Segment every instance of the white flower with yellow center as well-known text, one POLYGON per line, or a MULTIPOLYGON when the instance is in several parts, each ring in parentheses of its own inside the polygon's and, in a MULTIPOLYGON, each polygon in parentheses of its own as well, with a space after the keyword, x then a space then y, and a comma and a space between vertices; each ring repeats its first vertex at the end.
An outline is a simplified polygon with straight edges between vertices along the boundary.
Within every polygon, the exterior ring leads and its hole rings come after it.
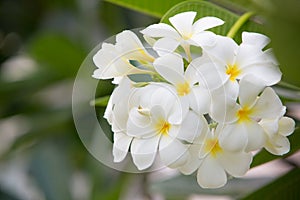
POLYGON ((220 136, 220 144, 228 149, 235 151, 245 150, 246 152, 256 150, 264 146, 266 138, 263 129, 258 122, 262 119, 270 119, 278 117, 285 109, 276 93, 272 88, 268 87, 262 91, 263 87, 256 85, 245 79, 240 82, 239 103, 236 103, 234 99, 227 98, 223 98, 214 99, 212 105, 211 117, 218 123, 225 124, 220 136), (258 96, 261 91, 263 92, 258 96))
POLYGON ((180 44, 189 56, 190 46, 191 45, 199 46, 204 45, 212 45, 214 42, 214 34, 206 30, 223 24, 225 22, 220 19, 215 17, 204 17, 194 22, 196 16, 196 12, 189 11, 191 12, 186 12, 180 13, 168 19, 173 26, 163 23, 161 23, 148 26, 147 28, 141 31, 144 35, 155 38, 160 38, 154 43, 154 48, 158 53, 160 55, 173 52, 180 44))
POLYGON ((221 187, 225 185, 227 181, 227 174, 228 174, 234 177, 240 177, 244 175, 249 169, 250 165, 252 161, 252 154, 241 151, 232 151, 221 144, 219 136, 223 126, 219 125, 216 129, 208 130, 205 138, 199 141, 203 141, 198 144, 194 144, 189 148, 190 156, 188 160, 185 165, 181 166, 179 169, 183 174, 187 175, 192 173, 197 170, 197 181, 199 185, 203 188, 217 188, 221 187))
POLYGON ((266 150, 275 155, 282 155, 288 153, 290 149, 290 143, 287 137, 293 133, 295 128, 295 121, 292 119, 288 117, 279 117, 275 119, 265 119, 261 120, 259 124, 262 126, 267 136, 266 143, 265 141, 264 147, 266 150))
POLYGON ((168 87, 164 87, 165 84, 150 84, 150 85, 140 88, 130 95, 129 104, 133 105, 129 112, 129 118, 127 122, 127 135, 133 138, 130 149, 134 164, 141 170, 148 168, 152 165, 158 152, 162 162, 167 166, 174 168, 184 164, 188 157, 187 149, 183 142, 187 142, 192 143, 194 139, 200 135, 203 125, 205 122, 205 118, 196 114, 195 112, 189 111, 187 107, 183 107, 176 94, 169 90, 168 87))
POLYGON ((242 42, 239 46, 232 38, 221 36, 217 36, 215 45, 208 47, 209 46, 204 47, 204 55, 201 57, 194 60, 195 66, 199 66, 198 70, 204 74, 211 73, 216 75, 210 75, 218 78, 218 82, 222 82, 227 92, 236 97, 238 93, 239 89, 238 81, 247 76, 252 76, 263 86, 270 86, 279 82, 281 78, 281 73, 278 67, 278 65, 270 49, 263 51, 263 49, 269 42, 269 38, 261 34, 256 33, 242 32, 242 42))
POLYGON ((126 30, 116 35, 116 43, 115 45, 107 43, 103 43, 101 49, 93 57, 94 64, 99 68, 94 71, 93 77, 99 79, 110 79, 115 77, 124 76, 131 74, 148 73, 148 71, 138 68, 130 63, 131 60, 136 60, 142 63, 150 63, 154 61, 154 59, 145 49, 143 45, 139 39, 132 31, 126 30))
POLYGON ((204 114, 209 111, 210 103, 210 92, 205 81, 205 80, 198 78, 196 69, 191 63, 184 72, 184 65, 182 57, 178 54, 174 53, 169 53, 171 54, 166 54, 158 58, 154 61, 153 65, 156 71, 167 81, 172 84, 173 87, 169 89, 173 89, 175 94, 176 93, 183 104, 186 104, 196 112, 199 114, 204 114))

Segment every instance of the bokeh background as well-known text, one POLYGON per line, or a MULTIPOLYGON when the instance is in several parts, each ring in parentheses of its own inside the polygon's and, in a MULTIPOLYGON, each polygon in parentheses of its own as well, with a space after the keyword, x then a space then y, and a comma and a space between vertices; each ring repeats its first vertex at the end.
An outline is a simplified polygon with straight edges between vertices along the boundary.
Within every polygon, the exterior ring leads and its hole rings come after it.
MULTIPOLYGON (((290 158, 273 162, 265 171, 261 168, 248 174, 244 179, 232 181, 224 188, 220 190, 208 191, 201 190, 197 185, 195 178, 181 176, 174 170, 165 170, 149 174, 134 174, 122 173, 109 168, 102 164, 90 155, 81 142, 74 126, 72 115, 72 88, 77 71, 87 54, 97 45, 107 38, 125 29, 132 29, 159 22, 159 18, 138 12, 100 0, 0 0, 0 200, 94 200, 141 199, 231 199, 243 196, 268 183, 291 169, 299 167, 299 155, 295 154, 290 158)), ((274 0, 267 3, 260 7, 261 12, 269 23, 268 30, 273 40, 275 53, 287 67, 282 70, 287 74, 285 81, 289 81, 296 85, 300 85, 300 72, 299 57, 300 52, 299 31, 300 23, 298 11, 300 7, 297 1, 291 0, 284 3, 274 0)), ((289 114, 299 121, 299 92, 296 86, 293 91, 278 89, 284 97, 284 101, 288 103, 289 114)), ((232 9, 238 13, 246 7, 253 6, 247 1, 241 1, 232 9)), ((96 95, 101 96, 109 94, 113 88, 109 82, 101 84, 108 84, 96 95)), ((231 6, 238 1, 226 1, 231 6)), ((100 107, 98 111, 100 117, 104 109, 100 107)), ((295 183, 300 183, 298 175, 295 183)))

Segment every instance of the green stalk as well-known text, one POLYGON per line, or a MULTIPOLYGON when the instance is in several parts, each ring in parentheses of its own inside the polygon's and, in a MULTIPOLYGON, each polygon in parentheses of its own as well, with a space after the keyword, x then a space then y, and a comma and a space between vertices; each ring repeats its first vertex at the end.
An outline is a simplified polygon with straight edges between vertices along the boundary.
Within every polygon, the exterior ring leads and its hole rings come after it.
POLYGON ((231 28, 228 33, 227 36, 227 37, 234 38, 236 34, 243 24, 253 15, 254 15, 254 12, 247 12, 241 16, 235 23, 231 28))

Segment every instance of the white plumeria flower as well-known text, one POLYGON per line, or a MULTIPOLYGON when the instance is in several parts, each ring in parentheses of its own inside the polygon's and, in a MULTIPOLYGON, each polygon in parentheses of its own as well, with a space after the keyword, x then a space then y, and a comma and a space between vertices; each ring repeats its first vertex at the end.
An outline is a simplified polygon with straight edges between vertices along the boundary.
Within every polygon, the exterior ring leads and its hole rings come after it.
POLYGON ((173 26, 163 23, 156 24, 148 26, 148 27, 140 32, 149 37, 159 38, 154 45, 154 49, 161 55, 172 52, 180 45, 184 48, 186 52, 190 51, 189 49, 190 45, 200 46, 203 45, 212 45, 214 42, 214 34, 211 32, 205 30, 221 25, 225 22, 220 19, 215 17, 204 17, 194 22, 196 16, 196 12, 189 11, 191 12, 186 12, 180 13, 168 19, 173 26))
POLYGON ((174 53, 169 53, 171 54, 166 54, 158 58, 154 61, 153 65, 156 71, 166 80, 173 85, 174 91, 179 97, 183 104, 189 105, 193 110, 199 114, 204 114, 209 111, 210 103, 210 92, 207 87, 205 80, 201 79, 197 76, 197 72, 193 64, 190 64, 184 72, 184 65, 182 57, 178 54, 174 53))
POLYGON ((132 31, 126 30, 116 35, 116 43, 115 45, 107 43, 103 43, 101 49, 94 55, 93 60, 95 64, 98 68, 94 72, 93 77, 97 79, 110 79, 115 77, 124 76, 131 74, 148 73, 148 71, 141 69, 136 67, 129 62, 132 60, 136 60, 142 63, 150 63, 154 61, 154 59, 145 49, 143 45, 139 39, 132 31))
POLYGON ((128 117, 128 109, 129 111, 128 104, 129 94, 135 89, 132 85, 131 81, 126 77, 121 78, 123 79, 118 80, 118 86, 114 90, 110 97, 109 101, 104 114, 104 118, 106 118, 108 122, 112 127, 112 131, 114 132, 113 137, 114 142, 113 145, 113 152, 114 162, 121 162, 126 156, 131 142, 133 138, 126 134, 128 117))
POLYGON ((136 165, 139 170, 146 169, 152 165, 158 152, 162 162, 167 166, 174 168, 183 165, 186 161, 188 157, 187 147, 181 142, 183 141, 191 143, 197 137, 201 134, 202 127, 205 122, 205 118, 196 114, 192 111, 181 111, 189 108, 183 108, 176 94, 175 94, 162 84, 150 84, 150 85, 140 88, 133 93, 129 102, 134 106, 130 109, 128 122, 127 123, 127 135, 133 138, 130 149, 134 164, 136 165), (186 113, 183 117, 178 115, 186 113))
POLYGON ((232 38, 221 36, 217 36, 215 45, 208 47, 207 45, 204 49, 204 55, 194 61, 195 65, 200 67, 197 69, 205 74, 210 73, 215 74, 210 76, 218 78, 217 82, 222 82, 227 92, 236 97, 238 93, 239 89, 238 81, 250 75, 256 78, 262 86, 270 86, 279 82, 282 75, 278 67, 278 64, 273 55, 270 49, 263 51, 263 49, 269 42, 269 38, 261 34, 256 33, 242 32, 242 42, 239 46, 232 38))
POLYGON ((271 119, 280 116, 282 112, 285 112, 285 108, 273 89, 269 87, 263 90, 259 97, 258 96, 264 87, 252 83, 246 79, 243 79, 240 83, 239 104, 235 102, 235 100, 228 98, 223 98, 213 99, 212 108, 210 115, 215 121, 221 124, 225 124, 220 136, 220 144, 228 149, 235 151, 245 150, 246 152, 250 151, 257 150, 263 146, 266 140, 264 132, 262 128, 258 123, 261 119, 267 118, 271 119))
POLYGON ((280 118, 272 119, 265 119, 261 120, 259 124, 262 126, 267 136, 267 139, 264 145, 265 149, 271 153, 275 155, 282 155, 288 153, 290 149, 290 143, 287 137, 288 136, 292 134, 295 128, 295 121, 292 119, 288 117, 278 117, 280 118))
POLYGON ((183 174, 188 175, 192 173, 197 170, 197 181, 199 185, 203 188, 217 188, 221 187, 225 185, 227 181, 227 174, 228 174, 234 177, 240 177, 244 175, 249 169, 252 161, 252 154, 241 151, 232 151, 221 144, 219 136, 223 126, 219 125, 216 129, 208 130, 205 137, 200 144, 192 144, 190 148, 189 147, 190 157, 186 164, 179 168, 179 169, 183 174))

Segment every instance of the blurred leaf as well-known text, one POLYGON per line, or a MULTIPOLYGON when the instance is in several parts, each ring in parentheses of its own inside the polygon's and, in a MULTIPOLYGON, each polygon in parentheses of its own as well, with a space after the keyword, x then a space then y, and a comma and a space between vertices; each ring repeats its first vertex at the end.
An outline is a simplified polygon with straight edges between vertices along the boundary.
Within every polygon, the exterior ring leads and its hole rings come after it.
POLYGON ((71 199, 69 188, 70 181, 69 183, 71 173, 69 164, 70 164, 63 147, 58 145, 56 141, 55 143, 48 142, 44 143, 40 143, 35 150, 33 154, 33 158, 31 162, 30 171, 33 176, 34 176, 35 180, 44 193, 47 200, 56 200, 60 199, 67 200, 71 199))
MULTIPOLYGON (((226 22, 222 25, 211 29, 214 33, 222 35, 226 35, 229 31, 230 29, 239 18, 240 16, 237 15, 230 11, 216 5, 212 3, 204 1, 186 1, 176 5, 173 7, 162 17, 161 22, 165 23, 169 23, 169 18, 179 13, 187 11, 193 11, 197 12, 196 20, 203 17, 208 16, 214 16, 219 18, 225 21, 226 22)), ((241 32, 244 31, 251 31, 263 33, 264 31, 263 26, 253 21, 247 21, 241 28, 237 33, 234 39, 238 42, 242 41, 241 40, 241 32)))
POLYGON ((152 1, 146 0, 106 0, 106 1, 131 9, 148 14, 155 17, 162 17, 167 11, 169 9, 173 6, 180 2, 184 1, 182 0, 150 0, 152 1))
POLYGON ((83 48, 74 43, 66 37, 62 35, 56 34, 47 33, 36 36, 29 46, 29 50, 33 57, 38 61, 45 66, 50 70, 54 71, 60 77, 74 77, 82 62, 86 55, 86 53, 83 48))
POLYGON ((90 104, 92 106, 100 106, 105 107, 108 103, 110 96, 111 95, 106 95, 108 96, 105 96, 97 98, 96 99, 91 101, 90 104))
POLYGON ((260 189, 246 197, 242 199, 245 200, 252 200, 262 199, 266 200, 281 199, 300 199, 300 193, 299 189, 300 181, 300 168, 295 168, 289 172, 285 175, 272 182, 266 186, 260 189))
POLYGON ((289 139, 291 146, 290 152, 286 154, 283 156, 277 156, 270 153, 264 149, 255 156, 251 165, 251 167, 254 167, 265 163, 273 160, 287 157, 298 151, 300 148, 300 129, 298 128, 290 137, 289 135, 289 139))
POLYGON ((215 195, 223 195, 234 197, 231 199, 235 199, 239 197, 244 196, 273 180, 269 178, 261 178, 245 179, 233 178, 228 180, 227 184, 223 187, 215 189, 204 189, 199 186, 197 182, 196 176, 195 174, 189 176, 179 175, 175 177, 159 182, 152 183, 150 187, 150 192, 155 193, 160 193, 164 195, 168 200, 177 200, 186 199, 186 197, 192 194, 197 194, 204 195, 202 194, 215 195))

